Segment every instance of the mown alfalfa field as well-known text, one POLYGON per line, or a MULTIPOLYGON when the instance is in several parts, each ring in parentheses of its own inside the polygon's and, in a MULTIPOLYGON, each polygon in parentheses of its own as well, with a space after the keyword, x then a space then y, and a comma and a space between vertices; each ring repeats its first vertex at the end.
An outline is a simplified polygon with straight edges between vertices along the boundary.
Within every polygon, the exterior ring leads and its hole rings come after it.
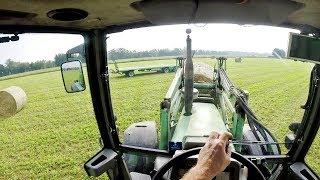
MULTIPOLYGON (((0 89, 13 85, 21 86, 28 94, 28 104, 21 112, 10 118, 0 119, 0 179, 75 179, 82 179, 87 177, 83 168, 83 163, 100 149, 98 141, 99 134, 94 117, 89 88, 85 92, 69 94, 65 92, 62 82, 60 71, 54 71, 40 74, 28 74, 23 77, 17 77, 0 81, 0 89)), ((303 113, 299 106, 305 103, 308 91, 309 77, 312 65, 307 63, 295 62, 288 60, 260 59, 248 58, 241 63, 235 63, 232 58, 228 64, 227 70, 230 77, 236 85, 250 92, 250 105, 260 119, 275 135, 279 141, 283 141, 285 135, 288 131, 289 122, 300 121, 303 113)), ((159 124, 159 106, 174 76, 174 73, 163 74, 159 73, 153 73, 145 74, 141 73, 132 78, 128 78, 117 74, 112 74, 110 79, 115 113, 117 117, 117 124, 120 130, 119 134, 122 138, 122 133, 129 124, 136 122, 148 120, 154 120, 159 124)), ((320 174, 320 168, 319 152, 320 142, 319 134, 308 156, 307 162, 320 174)), ((160 61, 146 61, 123 63, 119 64, 120 67, 136 66, 150 64, 174 64, 175 60, 162 60, 160 61)), ((211 59, 200 59, 212 65, 216 62, 211 59)))

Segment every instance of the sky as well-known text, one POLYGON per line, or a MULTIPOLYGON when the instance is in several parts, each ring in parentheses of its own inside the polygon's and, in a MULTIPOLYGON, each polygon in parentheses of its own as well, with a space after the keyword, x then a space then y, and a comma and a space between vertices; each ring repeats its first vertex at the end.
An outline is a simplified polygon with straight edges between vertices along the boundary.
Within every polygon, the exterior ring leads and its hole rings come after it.
MULTIPOLYGON (((287 49, 288 38, 289 32, 299 32, 291 29, 263 26, 243 26, 231 24, 192 24, 190 25, 180 25, 160 26, 128 30, 118 33, 107 35, 111 37, 107 41, 107 49, 110 50, 114 48, 124 48, 132 50, 146 50, 158 48, 184 48, 186 36, 185 30, 189 27, 192 31, 191 36, 193 49, 203 49, 221 51, 227 50, 232 51, 257 52, 264 53, 271 53, 274 48, 287 49)), ((59 53, 64 53, 69 49, 84 42, 82 35, 60 34, 22 34, 19 41, 6 43, 0 43, 0 65, 10 58, 16 61, 29 62, 40 60, 53 60, 55 55, 59 53)))

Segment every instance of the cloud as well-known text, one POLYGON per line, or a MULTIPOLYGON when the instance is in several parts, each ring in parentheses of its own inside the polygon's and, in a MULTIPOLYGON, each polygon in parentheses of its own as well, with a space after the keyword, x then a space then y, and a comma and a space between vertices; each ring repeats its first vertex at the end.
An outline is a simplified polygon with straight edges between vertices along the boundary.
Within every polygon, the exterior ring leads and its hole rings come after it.
POLYGON ((59 53, 65 53, 69 49, 84 42, 82 35, 64 34, 43 34, 37 33, 39 34, 23 34, 19 35, 20 39, 19 41, 13 42, 4 43, 0 43, 0 62, 8 59, 12 59, 16 61, 30 62, 40 60, 53 60, 55 55, 59 53))
POLYGON ((4 59, 0 59, 0 64, 5 64, 6 60, 4 59))
POLYGON ((222 51, 239 51, 250 52, 271 53, 274 48, 287 49, 288 38, 289 32, 299 32, 296 30, 283 28, 264 26, 243 26, 231 24, 209 24, 201 26, 195 25, 184 25, 162 26, 143 28, 124 31, 119 33, 111 34, 109 39, 107 40, 108 50, 121 47, 133 50, 142 50, 158 48, 167 48, 171 49, 176 48, 183 48, 185 45, 186 34, 185 32, 186 28, 191 28, 192 30, 191 36, 193 44, 192 45, 193 49, 202 49, 222 51))

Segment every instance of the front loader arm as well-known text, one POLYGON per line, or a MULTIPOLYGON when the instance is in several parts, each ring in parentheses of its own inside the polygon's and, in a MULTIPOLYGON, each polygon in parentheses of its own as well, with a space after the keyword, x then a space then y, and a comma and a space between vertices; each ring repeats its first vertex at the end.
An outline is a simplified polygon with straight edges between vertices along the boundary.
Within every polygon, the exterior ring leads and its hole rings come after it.
MULTIPOLYGON (((218 81, 218 87, 221 91, 222 96, 225 104, 232 104, 234 110, 230 110, 232 113, 232 132, 234 140, 242 140, 243 136, 243 129, 246 119, 249 126, 255 137, 259 141, 268 141, 268 134, 277 142, 275 137, 273 137, 269 130, 262 125, 258 120, 256 116, 249 106, 247 100, 248 102, 248 95, 243 90, 236 88, 227 75, 225 68, 226 68, 225 61, 218 60, 218 65, 217 73, 218 81)), ((262 150, 267 154, 270 150, 271 147, 269 145, 263 146, 262 150)), ((241 152, 241 147, 236 145, 235 148, 241 152)), ((277 145, 280 153, 280 148, 278 144, 277 145)))

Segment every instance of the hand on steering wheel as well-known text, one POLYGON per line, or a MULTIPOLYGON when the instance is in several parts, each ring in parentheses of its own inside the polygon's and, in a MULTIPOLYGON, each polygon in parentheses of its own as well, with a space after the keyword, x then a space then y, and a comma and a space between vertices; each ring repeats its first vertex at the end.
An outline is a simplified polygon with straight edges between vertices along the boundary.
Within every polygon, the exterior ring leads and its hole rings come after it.
MULTIPOLYGON (((209 139, 203 148, 196 148, 188 150, 174 157, 163 165, 155 174, 151 179, 156 180, 162 179, 163 175, 171 168, 177 164, 175 163, 181 162, 189 157, 194 155, 199 154, 198 161, 195 167, 190 170, 182 179, 193 179, 191 180, 200 179, 211 179, 215 176, 221 172, 227 167, 230 162, 230 150, 226 148, 228 145, 228 141, 231 136, 228 132, 221 135, 216 133, 212 133, 209 138, 209 139)), ((242 164, 248 168, 248 180, 266 180, 259 168, 248 159, 242 155, 236 152, 232 152, 231 157, 242 164)))
POLYGON ((229 141, 232 137, 231 133, 226 132, 222 134, 220 134, 216 132, 212 132, 209 137, 206 143, 200 151, 197 164, 182 178, 186 180, 191 179, 211 179, 220 173, 225 170, 226 167, 230 164, 231 158, 231 151, 229 147, 229 141))

